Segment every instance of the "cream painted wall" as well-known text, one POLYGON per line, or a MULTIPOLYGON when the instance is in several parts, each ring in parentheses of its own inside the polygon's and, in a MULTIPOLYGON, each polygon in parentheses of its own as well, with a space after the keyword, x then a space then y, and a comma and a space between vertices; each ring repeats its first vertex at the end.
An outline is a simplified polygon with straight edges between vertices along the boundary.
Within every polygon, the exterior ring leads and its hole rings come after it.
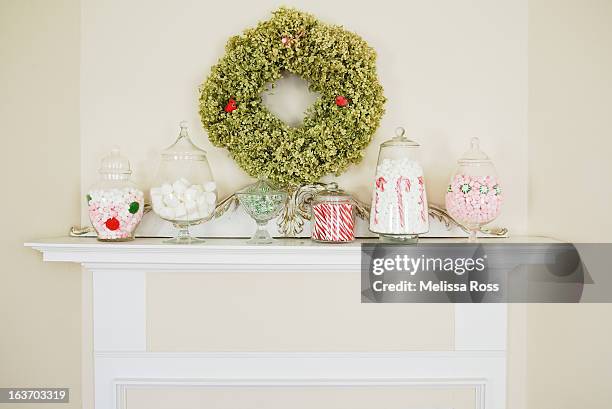
MULTIPOLYGON (((548 234, 568 240, 587 242, 611 242, 612 220, 609 215, 612 191, 609 187, 612 174, 612 70, 612 3, 608 0, 531 0, 529 10, 529 76, 530 82, 529 105, 529 138, 530 188, 529 231, 534 234, 548 234)), ((610 408, 612 400, 612 353, 610 347, 612 336, 612 304, 592 305, 529 305, 527 313, 527 400, 529 409, 610 408)))
MULTIPOLYGON (((78 222, 80 200, 79 119, 79 2, 75 0, 0 0, 0 133, 3 145, 0 167, 3 180, 1 208, 3 233, 0 237, 0 365, 0 387, 69 387, 71 391, 71 404, 50 405, 44 407, 80 408, 81 303, 80 270, 76 265, 43 263, 39 254, 23 247, 24 242, 33 238, 65 234, 70 225, 78 222)), ((37 405, 20 404, 20 409, 41 408, 37 405)))
MULTIPOLYGON (((430 200, 441 204, 448 180, 458 158, 467 148, 470 136, 481 136, 483 148, 496 160, 506 194, 505 210, 497 223, 510 227, 514 234, 526 233, 527 207, 527 0, 422 1, 362 0, 315 1, 297 0, 237 0, 229 3, 192 0, 166 1, 134 0, 82 0, 81 118, 83 189, 87 189, 96 179, 100 159, 115 144, 120 145, 132 161, 135 181, 148 187, 157 167, 159 151, 174 141, 179 120, 186 119, 192 124, 194 140, 206 149, 223 197, 250 182, 223 149, 212 147, 198 119, 198 88, 208 74, 211 66, 221 57, 228 38, 266 18, 281 4, 292 5, 314 13, 324 21, 343 25, 363 36, 378 52, 378 73, 388 98, 387 111, 379 131, 368 149, 364 161, 338 178, 343 186, 368 203, 379 143, 391 136, 396 126, 403 125, 421 144, 430 200)), ((84 210, 81 222, 88 223, 84 210)))

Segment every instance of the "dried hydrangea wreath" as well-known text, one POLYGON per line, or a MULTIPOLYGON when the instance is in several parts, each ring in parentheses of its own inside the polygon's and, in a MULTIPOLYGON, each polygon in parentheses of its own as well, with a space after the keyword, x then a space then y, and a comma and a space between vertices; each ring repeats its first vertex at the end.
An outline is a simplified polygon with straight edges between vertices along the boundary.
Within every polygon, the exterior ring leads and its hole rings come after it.
POLYGON ((361 37, 340 27, 321 23, 312 15, 284 7, 274 12, 272 18, 230 39, 226 46, 226 53, 211 70, 211 74, 201 87, 200 112, 202 123, 209 133, 209 138, 214 145, 227 148, 236 162, 252 177, 265 176, 281 185, 292 186, 314 182, 324 175, 331 173, 339 174, 353 163, 358 163, 378 126, 384 111, 385 98, 376 73, 376 53, 361 37), (283 69, 293 73, 309 82, 311 90, 322 95, 307 112, 302 125, 298 127, 290 127, 270 112, 262 102, 261 93, 272 83, 282 77, 283 69))

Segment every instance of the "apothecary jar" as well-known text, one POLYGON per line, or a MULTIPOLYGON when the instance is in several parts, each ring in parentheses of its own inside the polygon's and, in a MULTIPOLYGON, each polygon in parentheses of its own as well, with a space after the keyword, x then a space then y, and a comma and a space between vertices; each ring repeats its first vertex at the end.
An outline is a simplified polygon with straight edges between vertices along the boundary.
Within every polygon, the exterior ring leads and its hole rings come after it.
POLYGON ((383 240, 396 241, 407 243, 416 242, 421 234, 428 232, 429 228, 428 206, 424 174, 418 159, 419 149, 419 144, 405 137, 405 129, 400 127, 396 129, 396 136, 382 144, 380 148, 373 191, 370 218, 370 230, 380 235, 383 240))
POLYGON ((217 189, 207 157, 206 152, 195 145, 189 135, 187 124, 184 120, 180 125, 180 132, 176 142, 162 152, 159 168, 150 192, 154 212, 163 219, 171 222, 178 230, 177 236, 167 243, 188 244, 202 241, 190 235, 188 227, 202 223, 212 218, 215 210, 217 199, 217 189))

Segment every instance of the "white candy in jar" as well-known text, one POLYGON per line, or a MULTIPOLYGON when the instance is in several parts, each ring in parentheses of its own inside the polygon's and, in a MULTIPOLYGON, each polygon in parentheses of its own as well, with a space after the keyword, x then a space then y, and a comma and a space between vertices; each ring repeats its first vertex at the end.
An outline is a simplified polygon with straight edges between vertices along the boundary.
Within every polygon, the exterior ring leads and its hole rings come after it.
POLYGON ((422 167, 416 161, 406 158, 400 159, 384 159, 377 167, 375 181, 375 188, 373 192, 373 205, 370 216, 370 228, 373 232, 385 234, 422 234, 429 230, 428 208, 422 167))
POLYGON ((188 180, 184 178, 180 178, 172 183, 165 183, 158 187, 151 188, 150 193, 154 212, 164 219, 172 221, 198 221, 210 218, 215 210, 217 198, 215 182, 207 182, 202 185, 198 184, 193 184, 188 180))

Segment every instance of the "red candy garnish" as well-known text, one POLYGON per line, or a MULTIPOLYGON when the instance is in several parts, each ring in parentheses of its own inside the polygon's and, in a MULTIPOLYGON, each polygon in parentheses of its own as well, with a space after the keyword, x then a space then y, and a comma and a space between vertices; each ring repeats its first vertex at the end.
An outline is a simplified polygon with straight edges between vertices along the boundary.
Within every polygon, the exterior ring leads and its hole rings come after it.
POLYGON ((345 97, 341 95, 339 96, 337 96, 335 100, 336 105, 340 107, 344 107, 348 105, 348 99, 345 97))
POLYGON ((237 103, 233 98, 231 99, 230 99, 224 109, 226 113, 230 113, 235 110, 237 109, 237 103))
POLYGON ((120 228, 120 221, 113 217, 106 220, 105 225, 109 230, 114 231, 120 228))

